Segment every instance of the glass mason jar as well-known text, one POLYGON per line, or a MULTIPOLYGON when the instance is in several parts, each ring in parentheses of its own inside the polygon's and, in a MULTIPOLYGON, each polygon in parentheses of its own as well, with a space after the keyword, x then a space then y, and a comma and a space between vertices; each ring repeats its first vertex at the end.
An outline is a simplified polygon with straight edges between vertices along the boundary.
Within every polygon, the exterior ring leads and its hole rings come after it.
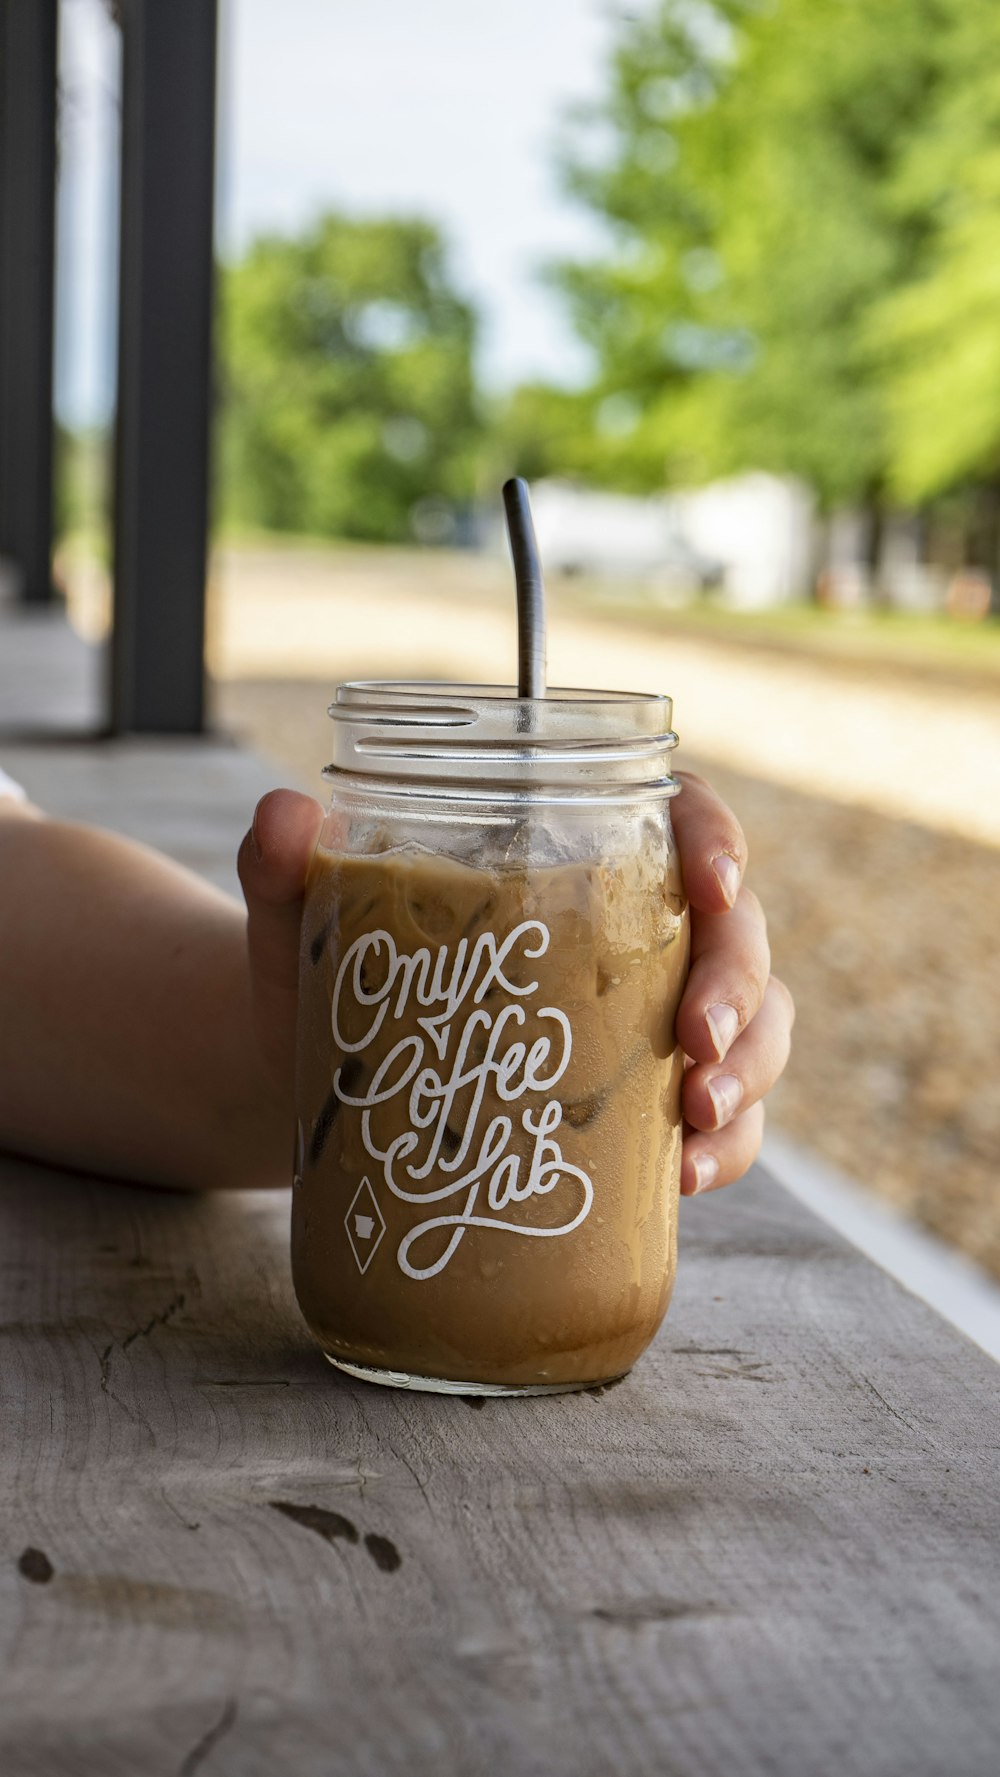
POLYGON ((499 686, 372 683, 342 685, 337 692, 331 802, 307 883, 301 963, 297 1079, 298 1136, 292 1219, 293 1280, 304 1317, 330 1361, 353 1375, 397 1386, 474 1394, 557 1392, 610 1381, 626 1373, 660 1326, 675 1274, 683 1063, 673 1025, 688 966, 687 911, 670 822, 670 699, 621 693, 560 691, 533 702, 499 686))

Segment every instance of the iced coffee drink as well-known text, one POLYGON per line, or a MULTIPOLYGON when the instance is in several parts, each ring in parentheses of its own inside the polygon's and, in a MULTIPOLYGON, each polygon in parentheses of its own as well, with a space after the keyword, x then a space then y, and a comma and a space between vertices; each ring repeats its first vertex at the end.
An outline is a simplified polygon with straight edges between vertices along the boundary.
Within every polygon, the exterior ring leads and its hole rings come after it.
POLYGON ((665 807, 637 789, 626 821, 617 804, 613 840, 601 843, 603 808, 577 830, 563 817, 560 858, 524 841, 541 814, 520 815, 500 835, 468 841, 483 808, 468 810, 461 844, 439 828, 434 846, 341 810, 329 820, 310 872, 303 932, 297 1074, 298 1146, 293 1219, 293 1267, 297 1297, 316 1339, 334 1363, 377 1379, 486 1390, 566 1388, 610 1380, 627 1371, 659 1327, 672 1289, 676 1254, 682 1063, 673 1025, 688 963, 686 910, 665 807))

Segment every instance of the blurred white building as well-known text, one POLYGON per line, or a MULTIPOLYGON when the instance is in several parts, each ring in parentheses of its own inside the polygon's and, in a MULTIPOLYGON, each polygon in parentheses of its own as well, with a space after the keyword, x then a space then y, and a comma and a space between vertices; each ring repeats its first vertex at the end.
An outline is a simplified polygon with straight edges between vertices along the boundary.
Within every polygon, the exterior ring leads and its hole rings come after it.
POLYGON ((554 573, 583 573, 601 576, 639 578, 686 592, 717 578, 718 567, 714 560, 693 550, 680 533, 675 502, 664 496, 641 498, 588 489, 557 480, 543 480, 532 487, 532 505, 539 546, 545 566, 554 573))
POLYGON ((728 604, 746 610, 765 608, 807 593, 814 577, 816 536, 813 500, 803 485, 758 472, 697 489, 668 495, 639 498, 586 489, 565 481, 547 480, 534 484, 532 496, 536 528, 544 564, 553 573, 585 573, 604 577, 640 579, 665 595, 687 595, 718 586, 728 604))
POLYGON ((756 610, 782 603, 809 593, 815 576, 816 523, 814 498, 804 484, 761 472, 755 472, 672 496, 680 531, 694 551, 710 555, 721 564, 726 599, 735 609, 756 610))

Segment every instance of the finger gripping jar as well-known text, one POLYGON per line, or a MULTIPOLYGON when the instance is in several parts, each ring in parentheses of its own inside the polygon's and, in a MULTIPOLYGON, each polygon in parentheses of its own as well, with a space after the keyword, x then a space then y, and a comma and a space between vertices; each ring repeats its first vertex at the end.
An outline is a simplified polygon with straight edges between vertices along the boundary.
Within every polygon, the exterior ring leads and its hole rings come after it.
POLYGON ((292 1220, 293 1279, 304 1318, 330 1361, 355 1376, 405 1387, 468 1393, 557 1392, 624 1375, 651 1339, 665 1314, 675 1276, 682 1064, 673 1025, 688 966, 687 912, 668 808, 677 785, 666 769, 674 736, 669 698, 567 690, 530 702, 506 687, 372 683, 344 685, 337 692, 330 804, 308 879, 303 927, 296 1087, 298 1128, 292 1220))

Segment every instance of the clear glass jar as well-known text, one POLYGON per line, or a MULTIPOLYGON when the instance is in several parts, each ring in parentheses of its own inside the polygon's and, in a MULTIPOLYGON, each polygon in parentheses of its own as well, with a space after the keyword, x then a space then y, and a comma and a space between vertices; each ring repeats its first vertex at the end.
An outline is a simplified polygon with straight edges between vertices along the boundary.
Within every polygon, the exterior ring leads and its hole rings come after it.
POLYGON ((683 1064, 673 1025, 688 966, 687 912, 670 821, 670 699, 603 692, 561 691, 534 703, 501 686, 345 684, 337 692, 331 802, 309 877, 303 926, 297 1071, 298 1142, 292 1218, 293 1276, 302 1313, 330 1361, 353 1375, 398 1386, 465 1393, 555 1392, 607 1382, 626 1373, 656 1331, 667 1308, 675 1274, 683 1064))

